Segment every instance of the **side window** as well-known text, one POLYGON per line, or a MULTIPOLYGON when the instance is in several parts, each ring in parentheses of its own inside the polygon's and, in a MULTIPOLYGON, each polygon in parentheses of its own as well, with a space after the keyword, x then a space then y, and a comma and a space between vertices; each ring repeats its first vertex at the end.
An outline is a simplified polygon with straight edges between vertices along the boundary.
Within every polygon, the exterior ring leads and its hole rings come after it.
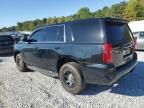
POLYGON ((43 38, 44 34, 42 30, 40 30, 36 31, 33 35, 32 33, 31 40, 35 42, 40 42, 44 40, 43 38))
POLYGON ((59 26, 58 29, 58 33, 56 39, 58 41, 64 41, 64 26, 59 26))
POLYGON ((98 42, 102 42, 101 31, 100 26, 100 22, 98 21, 99 22, 95 21, 84 21, 86 22, 81 22, 73 23, 71 26, 72 31, 71 34, 72 41, 75 42, 89 43, 98 42))
POLYGON ((49 27, 45 28, 44 33, 44 41, 64 41, 64 26, 51 26, 53 27, 49 27))

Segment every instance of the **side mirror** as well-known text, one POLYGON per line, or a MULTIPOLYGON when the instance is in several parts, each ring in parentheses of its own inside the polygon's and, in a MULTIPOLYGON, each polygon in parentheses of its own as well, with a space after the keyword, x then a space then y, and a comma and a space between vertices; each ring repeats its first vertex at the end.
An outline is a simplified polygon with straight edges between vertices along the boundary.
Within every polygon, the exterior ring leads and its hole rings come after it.
POLYGON ((24 42, 30 42, 28 43, 34 42, 38 42, 34 39, 28 39, 24 42))
POLYGON ((27 37, 25 37, 21 40, 24 42, 28 42, 29 41, 27 37))

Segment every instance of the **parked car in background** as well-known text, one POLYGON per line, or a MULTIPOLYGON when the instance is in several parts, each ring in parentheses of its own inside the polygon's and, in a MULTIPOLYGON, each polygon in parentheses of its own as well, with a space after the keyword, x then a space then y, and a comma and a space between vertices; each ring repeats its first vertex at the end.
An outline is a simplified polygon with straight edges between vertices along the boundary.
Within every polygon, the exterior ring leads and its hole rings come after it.
POLYGON ((20 42, 18 41, 20 40, 17 34, 10 34, 10 36, 14 39, 14 43, 20 42))
POLYGON ((0 53, 1 55, 6 54, 13 54, 14 44, 14 39, 9 35, 0 35, 0 53))
POLYGON ((140 32, 135 32, 133 33, 135 38, 136 38, 136 49, 139 50, 144 50, 144 31, 138 31, 140 32))
POLYGON ((52 25, 47 26, 36 29, 31 35, 29 39, 25 39, 24 42, 21 42, 15 45, 14 54, 14 58, 19 71, 25 72, 29 69, 37 70, 47 75, 55 77, 59 77, 62 85, 68 92, 75 94, 79 93, 86 87, 86 83, 102 85, 111 85, 121 78, 123 76, 127 74, 133 70, 136 65, 137 61, 137 55, 135 51, 135 45, 134 41, 133 36, 128 26, 127 21, 119 19, 109 18, 101 18, 97 19, 92 19, 82 20, 52 25))
POLYGON ((23 40, 23 38, 28 37, 29 37, 30 33, 31 32, 7 32, 7 34, 11 36, 11 38, 12 36, 15 42, 15 43, 19 43, 18 42, 23 40))
POLYGON ((29 38, 30 34, 22 33, 18 35, 19 39, 19 41, 21 41, 25 38, 29 38))

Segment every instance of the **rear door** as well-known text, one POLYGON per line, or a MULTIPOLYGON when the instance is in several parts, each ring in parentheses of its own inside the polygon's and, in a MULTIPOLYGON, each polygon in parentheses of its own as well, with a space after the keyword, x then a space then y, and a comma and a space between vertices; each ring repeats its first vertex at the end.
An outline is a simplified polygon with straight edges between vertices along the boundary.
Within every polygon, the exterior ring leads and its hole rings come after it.
POLYGON ((112 44, 113 50, 113 63, 114 63, 116 67, 120 66, 124 64, 130 60, 132 59, 134 51, 133 44, 133 39, 132 34, 127 24, 126 23, 118 22, 105 22, 106 32, 106 34, 107 42, 112 44))

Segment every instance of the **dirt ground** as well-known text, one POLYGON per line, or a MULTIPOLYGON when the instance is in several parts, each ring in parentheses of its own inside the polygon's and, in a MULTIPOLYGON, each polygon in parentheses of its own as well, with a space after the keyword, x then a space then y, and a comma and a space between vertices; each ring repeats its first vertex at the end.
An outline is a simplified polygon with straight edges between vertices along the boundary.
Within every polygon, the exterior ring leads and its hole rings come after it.
POLYGON ((0 57, 0 108, 142 108, 144 105, 144 52, 137 52, 138 54, 138 63, 134 71, 120 80, 120 81, 112 86, 107 86, 87 85, 86 91, 85 89, 81 94, 77 95, 73 95, 65 91, 62 87, 59 80, 42 74, 39 72, 32 72, 22 73, 17 70, 15 63, 12 56, 8 57, 0 57))

